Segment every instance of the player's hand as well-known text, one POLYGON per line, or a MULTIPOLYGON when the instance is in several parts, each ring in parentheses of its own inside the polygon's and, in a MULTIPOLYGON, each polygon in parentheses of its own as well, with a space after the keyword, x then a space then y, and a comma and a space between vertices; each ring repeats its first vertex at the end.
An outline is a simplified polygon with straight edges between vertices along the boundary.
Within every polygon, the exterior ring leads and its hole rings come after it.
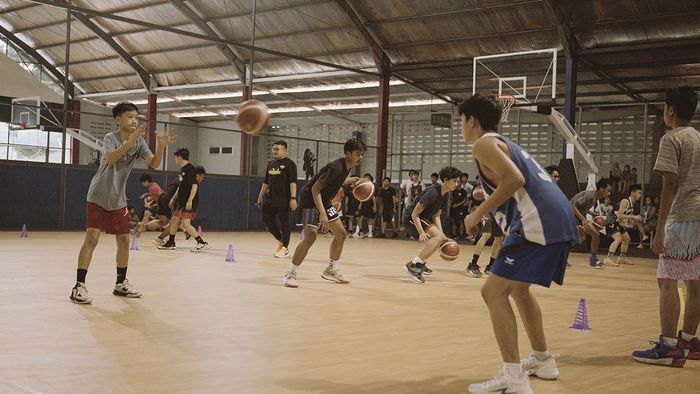
POLYGON ((176 136, 174 132, 168 124, 163 134, 157 134, 156 137, 158 142, 158 146, 164 147, 175 142, 175 138, 176 136))
POLYGON ((261 209, 262 205, 262 201, 261 200, 257 200, 255 204, 256 207, 260 209, 261 209))
POLYGON ((169 202, 168 206, 172 209, 175 207, 175 199, 171 199, 169 202))
POLYGON ((424 232, 420 234, 418 240, 420 242, 427 242, 430 238, 430 236, 426 233, 424 232))
POLYGON ((298 206, 297 204, 297 200, 293 199, 290 199, 289 204, 289 206, 290 210, 294 211, 296 210, 298 206))
POLYGON ((665 230, 662 226, 658 226, 652 243, 652 251, 658 255, 664 254, 665 250, 664 244, 665 234, 665 230))
POLYGON ((149 194, 151 193, 147 192, 145 193, 144 193, 138 198, 143 199, 148 196, 149 196, 149 194))
POLYGON ((130 134, 128 138, 126 144, 130 145, 131 146, 135 145, 138 141, 140 137, 141 139, 145 134, 147 124, 148 123, 144 122, 140 124, 139 124, 134 132, 130 134))
POLYGON ((477 230, 479 225, 481 221, 481 216, 474 213, 477 211, 474 211, 466 216, 464 220, 465 228, 468 234, 471 235, 476 235, 477 230))
POLYGON ((327 214, 323 211, 324 212, 320 212, 319 219, 320 226, 320 230, 323 234, 324 233, 328 230, 329 222, 327 214))
POLYGON ((185 210, 187 211, 191 211, 192 209, 192 202, 188 201, 185 206, 185 210))
MULTIPOLYGON (((350 181, 353 186, 355 186, 359 183, 360 179, 359 177, 348 177, 347 180, 350 181)), ((363 177, 362 179, 364 179, 363 177)))

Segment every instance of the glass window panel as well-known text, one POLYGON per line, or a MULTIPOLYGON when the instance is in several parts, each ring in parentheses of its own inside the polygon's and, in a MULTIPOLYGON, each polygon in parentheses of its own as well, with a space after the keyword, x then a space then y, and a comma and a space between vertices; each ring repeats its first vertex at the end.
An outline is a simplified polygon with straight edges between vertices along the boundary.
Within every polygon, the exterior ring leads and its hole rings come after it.
POLYGON ((26 146, 16 146, 10 145, 8 152, 8 159, 11 160, 25 161, 40 162, 46 162, 46 147, 26 146))

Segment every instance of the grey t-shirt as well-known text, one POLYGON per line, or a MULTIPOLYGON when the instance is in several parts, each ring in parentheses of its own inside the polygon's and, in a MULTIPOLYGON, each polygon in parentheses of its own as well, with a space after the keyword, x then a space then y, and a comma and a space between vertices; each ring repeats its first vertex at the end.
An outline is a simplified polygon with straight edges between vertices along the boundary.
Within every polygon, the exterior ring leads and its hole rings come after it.
POLYGON ((570 201, 573 205, 575 203, 580 212, 585 216, 586 213, 597 204, 597 194, 596 190, 588 190, 577 193, 570 201))
POLYGON ((682 126, 667 132, 660 140, 658 156, 653 170, 658 173, 671 173, 678 175, 678 186, 669 215, 668 220, 682 222, 700 220, 700 132, 689 126, 682 126))
POLYGON ((109 166, 106 159, 107 155, 124 145, 123 144, 118 130, 105 135, 100 164, 99 168, 91 181, 87 196, 87 201, 94 203, 108 211, 120 209, 127 206, 125 191, 126 183, 132 169, 138 158, 145 158, 152 154, 144 139, 140 138, 114 165, 109 166))

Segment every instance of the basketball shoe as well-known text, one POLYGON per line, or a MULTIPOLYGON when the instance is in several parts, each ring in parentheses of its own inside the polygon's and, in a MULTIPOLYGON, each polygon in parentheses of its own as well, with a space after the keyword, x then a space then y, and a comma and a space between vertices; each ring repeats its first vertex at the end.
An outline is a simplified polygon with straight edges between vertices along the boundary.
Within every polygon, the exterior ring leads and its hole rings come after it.
POLYGON ((346 280, 345 280, 342 275, 337 269, 333 269, 331 265, 329 264, 328 266, 321 275, 323 279, 335 282, 339 284, 347 284, 350 282, 346 280))
POLYGON ((469 384, 469 393, 475 394, 498 393, 508 393, 531 394, 533 393, 527 374, 521 372, 521 376, 517 377, 510 376, 507 372, 505 365, 503 367, 496 377, 482 383, 469 384))
POLYGON ((521 360, 521 365, 524 373, 528 375, 533 375, 545 380, 556 380, 559 376, 559 371, 556 366, 555 355, 550 354, 543 360, 539 360, 534 353, 530 353, 525 359, 521 360))
POLYGON ((296 272, 287 272, 283 278, 283 283, 285 287, 296 288, 298 287, 298 284, 296 276, 296 272))
POLYGON ((89 296, 87 288, 85 284, 81 282, 76 282, 76 284, 71 291, 70 300, 75 303, 80 304, 89 304, 92 302, 92 298, 89 296))
POLYGON ((682 330, 678 335, 678 339, 679 347, 682 343, 686 358, 692 360, 700 360, 700 340, 697 336, 692 338, 691 340, 687 340, 683 339, 682 330))
POLYGON ((651 341, 649 342, 656 345, 653 348, 642 351, 635 351, 632 355, 635 360, 644 363, 677 367, 683 367, 686 361, 685 353, 683 346, 683 342, 679 341, 676 347, 666 345, 663 341, 663 337, 660 336, 658 342, 651 341))
POLYGON ((404 266, 405 270, 412 279, 420 283, 425 283, 425 281, 422 275, 423 270, 421 269, 423 268, 418 265, 413 263, 414 262, 409 262, 404 266))
POLYGON ((141 293, 131 285, 127 278, 123 283, 116 283, 113 292, 114 295, 126 297, 131 298, 137 298, 141 297, 141 293))

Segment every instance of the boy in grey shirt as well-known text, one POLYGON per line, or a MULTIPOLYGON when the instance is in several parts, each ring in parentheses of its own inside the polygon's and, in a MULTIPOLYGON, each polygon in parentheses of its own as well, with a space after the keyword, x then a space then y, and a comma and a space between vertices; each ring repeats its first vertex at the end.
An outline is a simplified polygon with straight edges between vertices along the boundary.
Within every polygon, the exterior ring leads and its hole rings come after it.
POLYGON ((598 199, 610 197, 612 186, 610 180, 606 178, 602 178, 596 184, 596 190, 583 191, 575 195, 570 201, 575 216, 580 223, 579 227, 581 240, 585 240, 585 235, 591 236, 591 255, 589 259, 589 267, 600 269, 603 268, 603 263, 597 257, 597 252, 599 247, 600 241, 599 229, 592 223, 587 220, 586 215, 597 203, 598 199))
POLYGON ((129 219, 125 191, 127 179, 137 159, 142 157, 153 170, 160 165, 166 146, 174 141, 174 136, 168 132, 157 136, 158 143, 155 156, 150 150, 142 137, 145 133, 146 123, 139 124, 137 107, 131 103, 124 102, 116 105, 112 111, 118 130, 105 135, 100 165, 90 184, 86 206, 86 235, 79 254, 76 283, 71 292, 70 298, 74 303, 87 304, 92 302, 85 285, 85 279, 93 252, 97 245, 102 229, 108 234, 114 234, 117 242, 117 280, 112 294, 127 297, 140 297, 141 293, 126 280, 129 252, 129 219))

